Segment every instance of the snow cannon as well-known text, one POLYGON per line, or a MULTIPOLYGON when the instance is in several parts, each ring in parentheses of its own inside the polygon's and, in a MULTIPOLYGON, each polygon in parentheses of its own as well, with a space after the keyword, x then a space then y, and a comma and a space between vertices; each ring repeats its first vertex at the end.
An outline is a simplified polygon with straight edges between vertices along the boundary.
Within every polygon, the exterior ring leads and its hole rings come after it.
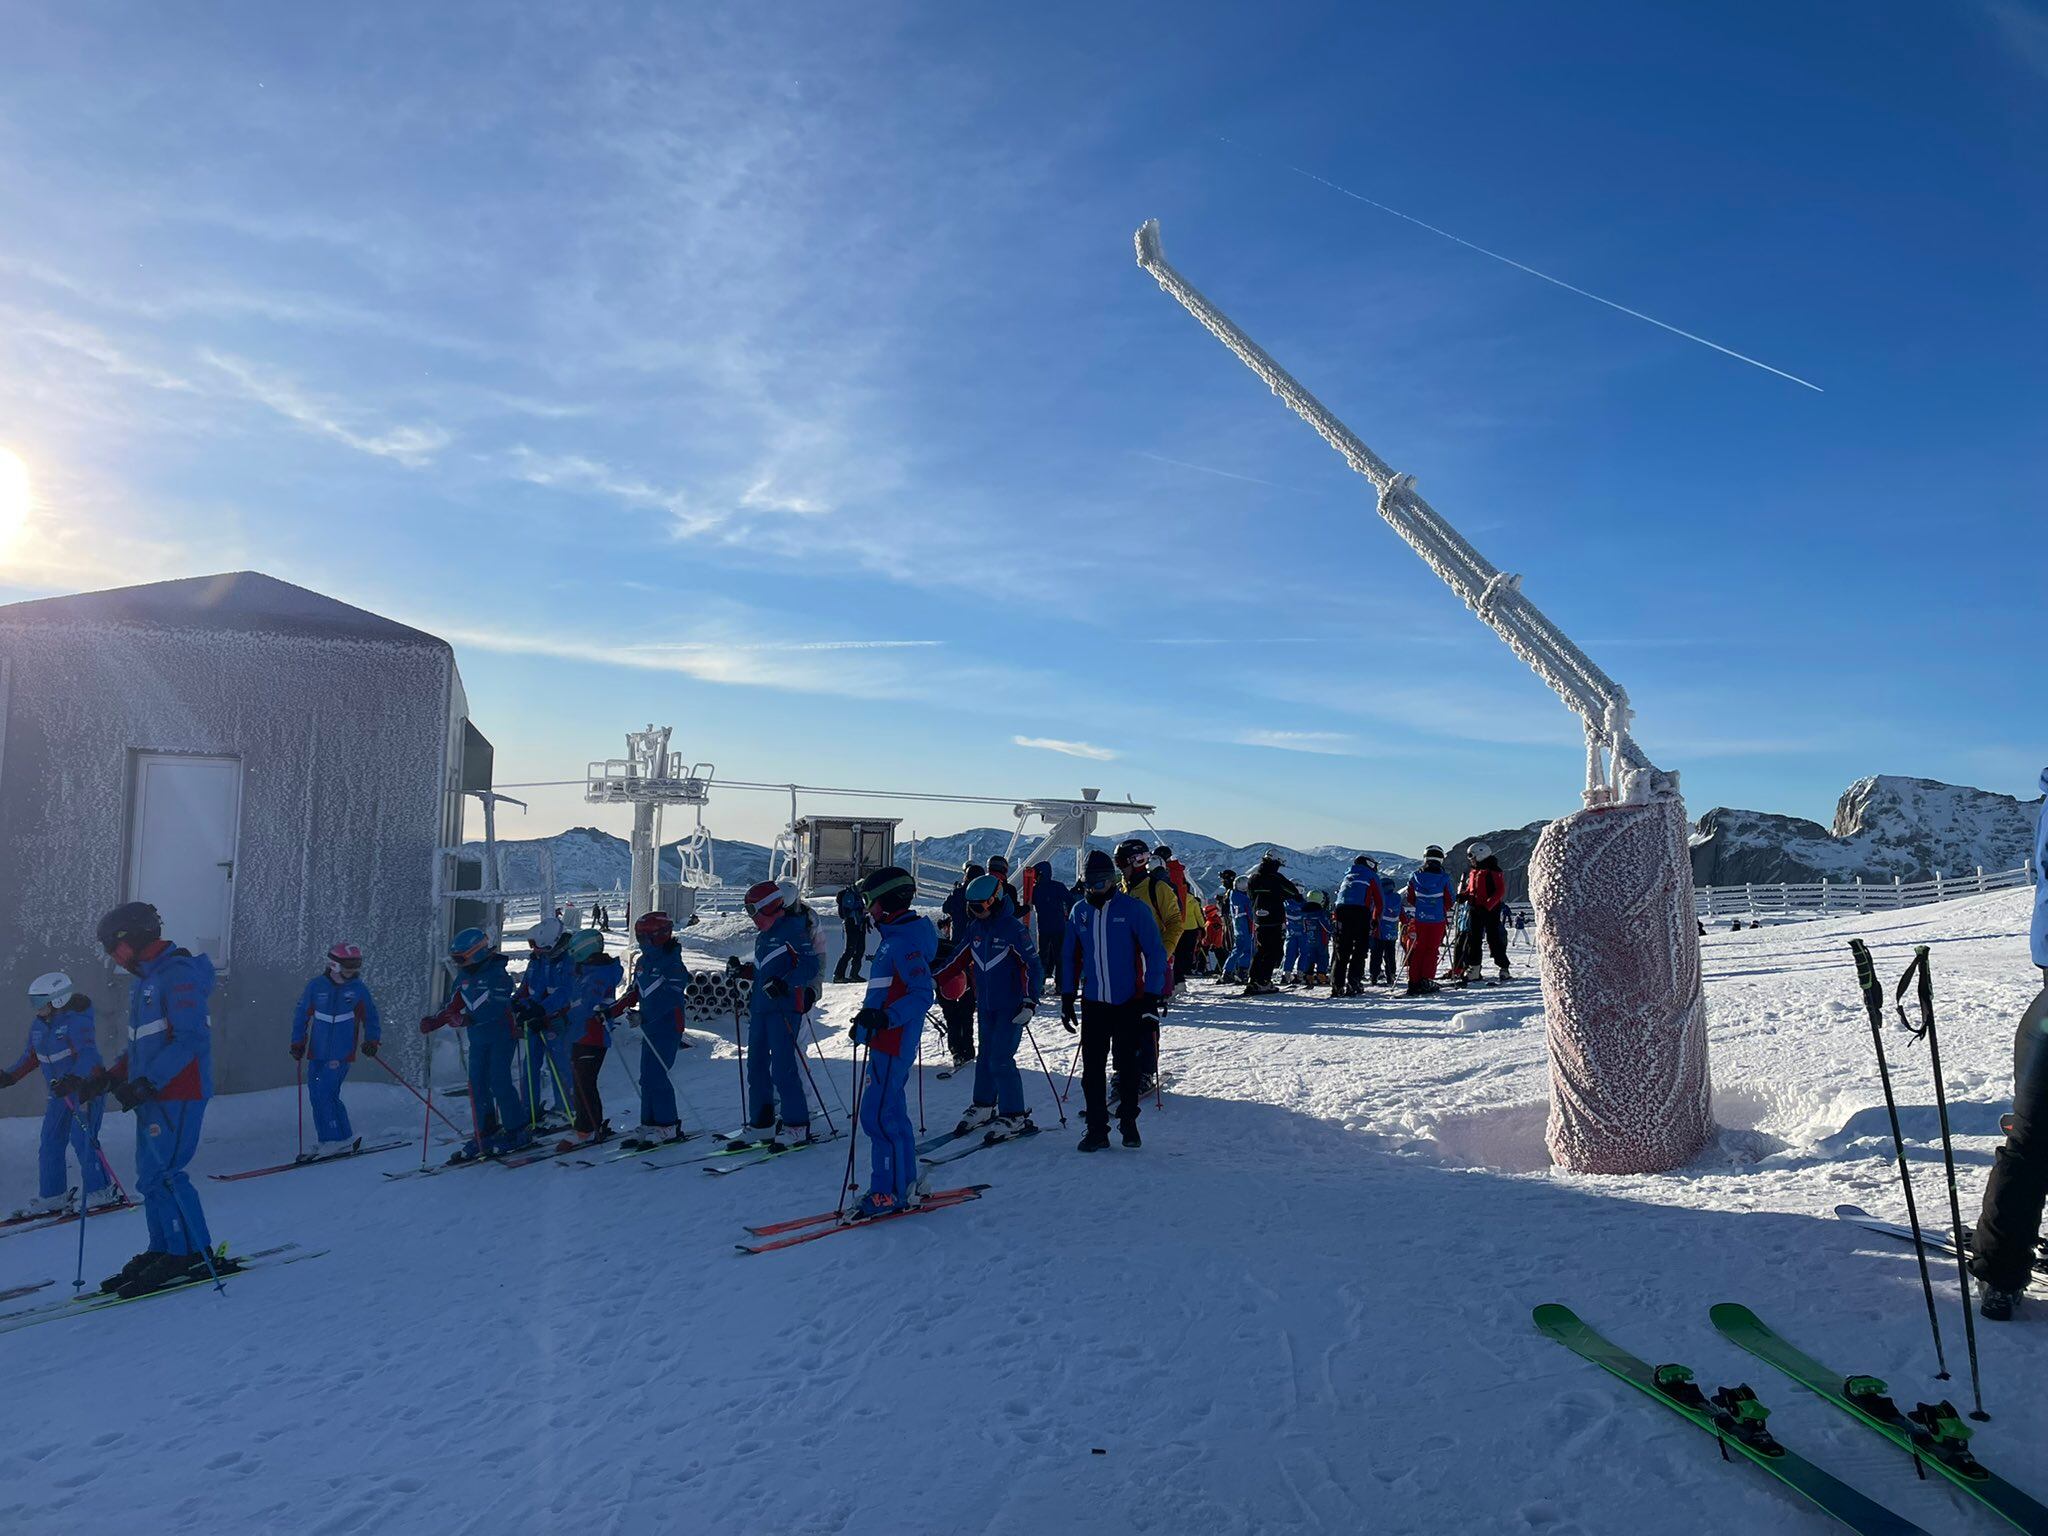
POLYGON ((1548 824, 1533 851, 1529 875, 1553 1076, 1547 1142, 1556 1165, 1593 1174, 1661 1172, 1683 1165, 1702 1149, 1713 1132, 1700 955, 1693 907, 1686 815, 1676 775, 1656 768, 1633 739, 1628 696, 1522 593, 1520 577, 1493 568, 1418 492, 1414 475, 1395 472, 1270 356, 1165 261, 1156 219, 1137 230, 1138 264, 1374 486, 1379 514, 1455 593, 1581 718, 1587 744, 1583 808, 1548 824))

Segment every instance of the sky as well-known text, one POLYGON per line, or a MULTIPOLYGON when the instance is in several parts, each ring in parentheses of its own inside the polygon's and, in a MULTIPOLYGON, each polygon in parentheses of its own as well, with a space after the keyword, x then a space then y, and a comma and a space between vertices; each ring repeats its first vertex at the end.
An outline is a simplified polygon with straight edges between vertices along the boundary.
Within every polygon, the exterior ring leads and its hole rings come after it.
MULTIPOLYGON (((1159 217, 1169 258, 1426 497, 1631 693, 1639 741, 1689 801, 1828 817, 1843 787, 1865 773, 1921 774, 2027 796, 2047 751, 2040 710, 2048 283, 2048 5, 1982 3, 1261 5, 438 4, 17 7, 0 60, 0 451, 0 601, 239 568, 261 569, 447 637, 503 782, 572 779, 648 721, 674 725, 677 749, 731 777, 981 795, 1136 795, 1174 825, 1226 839, 1407 849, 1570 811, 1584 785, 1578 723, 1376 517, 1371 489, 1133 264, 1132 231, 1159 217)), ((766 840, 787 813, 777 797, 729 792, 705 816, 718 835, 766 840)), ((567 789, 542 789, 509 835, 619 822, 567 789)), ((987 808, 926 805, 905 813, 924 832, 988 822, 987 808)))

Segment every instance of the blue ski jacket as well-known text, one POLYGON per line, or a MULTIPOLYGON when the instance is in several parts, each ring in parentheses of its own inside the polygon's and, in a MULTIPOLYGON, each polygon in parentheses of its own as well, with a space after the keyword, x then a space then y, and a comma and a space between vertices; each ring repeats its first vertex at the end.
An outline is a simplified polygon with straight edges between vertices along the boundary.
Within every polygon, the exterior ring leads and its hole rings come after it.
POLYGON ((623 978, 623 965, 619 959, 608 954, 600 955, 572 965, 567 1012, 571 1043, 592 1046, 608 1044, 609 1036, 605 1021, 623 978))
POLYGON ((971 919, 966 932, 966 941, 934 975, 936 981, 972 966, 973 992, 981 1019, 1008 1022, 1025 1006, 1034 1005, 1043 988, 1043 967, 1022 918, 1013 913, 1000 909, 988 919, 971 919))
POLYGON ((655 1022, 680 1032, 685 1026, 685 999, 691 978, 680 944, 672 939, 660 947, 642 946, 635 958, 632 984, 624 996, 606 1011, 614 1018, 629 1008, 639 1008, 644 1022, 655 1022))
POLYGON ((97 1044, 94 1007, 86 997, 75 994, 69 1002, 46 1019, 38 1013, 32 1017, 27 1041, 20 1057, 6 1070, 9 1077, 18 1080, 25 1075, 30 1061, 39 1063, 46 1085, 69 1074, 83 1078, 102 1065, 97 1044))
POLYGON ((1418 869, 1410 878, 1406 890, 1406 897, 1411 916, 1418 922, 1440 922, 1445 920, 1447 898, 1450 893, 1450 883, 1447 875, 1441 870, 1418 869))
POLYGON ((112 1077, 151 1081, 160 1099, 204 1102, 212 1097, 211 1042, 208 1002, 216 974, 211 959, 160 942, 161 949, 142 963, 131 985, 127 1049, 110 1067, 112 1077))
POLYGON ((308 1059, 319 1061, 354 1061, 360 1040, 381 1041, 378 1011, 368 987, 359 976, 338 983, 323 971, 307 982, 294 1011, 291 1038, 292 1045, 305 1045, 308 1059))
POLYGON ((1254 904, 1252 896, 1241 881, 1230 891, 1228 898, 1228 909, 1235 937, 1249 938, 1252 925, 1254 904))
POLYGON ((509 1042, 512 1034, 510 1007, 516 988, 509 971, 507 957, 494 949, 472 966, 458 970, 453 993, 440 1012, 421 1021, 423 1032, 444 1024, 463 1025, 475 1031, 472 1038, 491 1036, 494 1044, 509 1042))
POLYGON ((1073 907, 1061 953, 1060 993, 1090 1001, 1118 1004, 1165 990, 1170 969, 1154 911, 1140 899, 1118 892, 1099 907, 1085 898, 1073 907))
POLYGON ((1037 916, 1041 941, 1055 947, 1063 940, 1070 912, 1075 900, 1075 892, 1053 877, 1053 866, 1047 861, 1034 866, 1032 905, 1037 916))
POLYGON ((1396 940, 1399 936, 1399 927, 1404 911, 1405 885, 1391 872, 1382 872, 1379 877, 1382 905, 1378 935, 1383 940, 1396 940))
MULTIPOLYGON (((875 919, 879 943, 870 963, 870 972, 863 1007, 883 1010, 890 1023, 869 1041, 871 1051, 892 1057, 912 1053, 937 994, 931 966, 940 939, 933 921, 909 910, 875 919)), ((969 953, 963 945, 958 954, 969 953)))
POLYGON ((815 985, 821 969, 807 912, 801 908, 790 908, 755 939, 754 978, 749 997, 750 1020, 784 1020, 793 1031, 802 1014, 802 995, 815 985), (781 980, 787 989, 781 997, 768 996, 767 983, 781 980))
POLYGON ((2032 959, 2037 966, 2048 969, 2048 868, 2044 868, 2044 861, 2048 861, 2048 768, 2044 768, 2040 780, 2044 796, 2044 807, 2038 824, 2035 853, 2036 897, 2031 933, 2032 959))
POLYGON ((573 966, 566 956, 552 956, 545 954, 534 954, 529 957, 514 996, 532 1001, 547 1017, 550 1025, 558 1025, 571 999, 570 983, 573 966))
POLYGON ((1354 865, 1346 874, 1339 886, 1336 898, 1336 905, 1341 907, 1356 906, 1369 906, 1373 904, 1373 889, 1378 883, 1377 871, 1365 866, 1354 865))

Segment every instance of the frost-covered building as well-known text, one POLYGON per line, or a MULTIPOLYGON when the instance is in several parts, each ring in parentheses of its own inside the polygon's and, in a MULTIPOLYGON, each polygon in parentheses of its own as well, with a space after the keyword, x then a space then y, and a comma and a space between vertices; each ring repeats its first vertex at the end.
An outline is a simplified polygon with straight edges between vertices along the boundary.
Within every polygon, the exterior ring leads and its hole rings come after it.
MULTIPOLYGON (((473 727, 452 647, 434 636, 263 574, 243 571, 0 606, 0 1046, 11 1060, 27 1027, 26 985, 40 972, 65 969, 99 1006, 103 1049, 122 1040, 128 987, 94 945, 96 919, 120 900, 147 899, 162 911, 167 939, 211 956, 220 972, 213 1001, 216 1089, 238 1091, 292 1083, 287 1032, 296 995, 337 939, 359 943, 399 1066, 418 1053, 413 1021, 440 995, 439 953, 454 912, 438 910, 432 884, 437 850, 460 843, 465 792, 490 786, 491 747, 473 727)), ((18 1114, 40 1086, 15 1088, 0 1105, 18 1114)))

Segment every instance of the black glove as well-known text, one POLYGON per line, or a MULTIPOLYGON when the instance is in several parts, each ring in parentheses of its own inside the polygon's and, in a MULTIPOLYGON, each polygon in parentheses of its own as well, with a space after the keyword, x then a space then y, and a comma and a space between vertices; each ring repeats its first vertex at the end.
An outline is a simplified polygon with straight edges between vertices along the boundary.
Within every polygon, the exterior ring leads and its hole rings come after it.
MULTIPOLYGON (((66 1073, 49 1084, 52 1095, 61 1099, 71 1099, 78 1094, 84 1082, 77 1075, 66 1073)), ((9 1084, 16 1079, 7 1078, 9 1084)))
POLYGON ((101 1096, 107 1092, 113 1081, 104 1067, 96 1067, 81 1083, 78 1090, 78 1098, 81 1105, 101 1096))
POLYGON ((380 1042, 372 1039, 366 1039, 361 1044, 362 1053, 368 1057, 376 1057, 380 1048, 380 1042))
POLYGON ((15 1073, 5 1070, 0 1070, 0 1089, 13 1086, 19 1079, 15 1073))
POLYGON ((1077 1031, 1078 1017, 1075 997, 1070 994, 1061 996, 1061 1023, 1070 1034, 1077 1031))
POLYGON ((294 1060, 303 1060, 306 1054, 306 1045, 304 1041, 292 1043, 289 1047, 289 1052, 294 1060))
POLYGON ((762 985, 763 994, 772 999, 780 999, 789 995, 789 986, 781 977, 770 979, 762 985))
POLYGON ((889 1027, 887 1014, 883 1009, 872 1007, 863 1007, 855 1015, 848 1033, 849 1039, 857 1044, 869 1044, 880 1031, 889 1027))
POLYGON ((1138 1010, 1142 1022, 1155 1028, 1159 1026, 1163 1010, 1160 998, 1155 995, 1145 994, 1138 999, 1138 1010))
POLYGON ((111 1085, 113 1093, 123 1107, 132 1111, 144 1102, 153 1099, 157 1091, 156 1086, 147 1077, 115 1080, 111 1085))

